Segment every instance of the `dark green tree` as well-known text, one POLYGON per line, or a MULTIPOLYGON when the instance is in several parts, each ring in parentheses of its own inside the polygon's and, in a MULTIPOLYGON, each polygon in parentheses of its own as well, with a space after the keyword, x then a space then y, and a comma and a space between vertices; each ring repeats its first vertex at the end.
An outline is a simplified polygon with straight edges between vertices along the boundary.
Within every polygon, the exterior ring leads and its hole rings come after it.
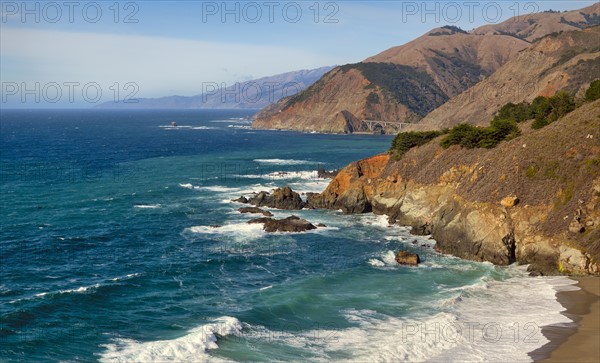
POLYGON ((586 92, 585 97, 586 101, 590 101, 590 102, 595 100, 600 99, 600 79, 592 82, 591 82, 590 86, 586 92))

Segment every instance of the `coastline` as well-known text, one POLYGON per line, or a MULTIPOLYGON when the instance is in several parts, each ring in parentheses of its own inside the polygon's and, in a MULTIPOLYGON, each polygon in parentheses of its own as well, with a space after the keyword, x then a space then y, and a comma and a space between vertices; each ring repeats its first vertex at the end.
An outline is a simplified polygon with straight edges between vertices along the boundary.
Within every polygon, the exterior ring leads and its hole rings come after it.
POLYGON ((576 286, 581 290, 571 291, 561 291, 557 293, 557 300, 567 309, 562 313, 575 322, 564 326, 547 326, 542 328, 542 334, 551 341, 545 345, 529 354, 535 362, 557 363, 568 362, 596 362, 600 361, 600 314, 600 278, 587 276, 585 277, 570 277, 578 282, 576 286))

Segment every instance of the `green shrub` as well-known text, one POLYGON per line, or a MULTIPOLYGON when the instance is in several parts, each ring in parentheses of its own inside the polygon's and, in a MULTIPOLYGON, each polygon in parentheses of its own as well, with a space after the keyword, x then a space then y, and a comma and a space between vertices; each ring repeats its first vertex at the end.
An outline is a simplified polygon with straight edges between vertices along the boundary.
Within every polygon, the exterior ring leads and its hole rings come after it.
POLYGON ((549 100, 551 107, 551 111, 549 117, 550 121, 553 122, 561 118, 575 109, 575 102, 574 98, 570 93, 563 91, 559 91, 552 97, 549 100))
POLYGON ((471 139, 478 133, 478 129, 474 126, 470 124, 460 124, 449 130, 448 134, 441 142, 441 147, 447 148, 453 145, 457 145, 468 144, 471 139))
POLYGON ((534 129, 540 129, 546 126, 550 123, 547 118, 543 118, 539 119, 537 117, 533 123, 532 123, 531 127, 534 129))
POLYGON ((395 152, 396 157, 400 157, 412 148, 423 145, 427 143, 437 137, 443 134, 446 131, 426 131, 424 132, 400 132, 394 139, 390 151, 395 152))
POLYGON ((537 96, 533 101, 530 106, 529 116, 536 119, 536 121, 541 121, 545 119, 550 113, 552 111, 550 102, 548 98, 543 96, 537 96))
POLYGON ((502 120, 500 119, 508 120, 512 120, 516 122, 522 122, 528 120, 530 117, 530 106, 528 103, 524 102, 517 104, 511 102, 503 106, 497 113, 494 120, 502 120))
POLYGON ((467 124, 461 124, 449 130, 448 135, 442 140, 440 145, 445 148, 455 145, 459 145, 466 148, 493 148, 503 141, 509 140, 520 135, 520 131, 515 121, 511 120, 494 120, 489 127, 480 128, 467 124))
POLYGON ((600 99, 600 80, 594 80, 590 85, 590 86, 586 92, 585 97, 586 101, 593 101, 599 99, 600 99))

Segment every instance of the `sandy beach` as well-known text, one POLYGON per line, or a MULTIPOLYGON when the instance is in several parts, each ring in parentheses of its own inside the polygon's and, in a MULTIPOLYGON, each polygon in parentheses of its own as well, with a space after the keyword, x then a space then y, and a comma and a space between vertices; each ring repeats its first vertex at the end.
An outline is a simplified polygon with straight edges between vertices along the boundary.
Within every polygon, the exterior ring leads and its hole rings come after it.
POLYGON ((542 328, 542 333, 552 341, 529 355, 537 362, 559 362, 564 363, 587 362, 600 363, 600 277, 579 277, 574 279, 578 281, 577 286, 582 290, 558 292, 558 301, 566 308, 565 315, 575 322, 567 326, 551 326, 542 328))

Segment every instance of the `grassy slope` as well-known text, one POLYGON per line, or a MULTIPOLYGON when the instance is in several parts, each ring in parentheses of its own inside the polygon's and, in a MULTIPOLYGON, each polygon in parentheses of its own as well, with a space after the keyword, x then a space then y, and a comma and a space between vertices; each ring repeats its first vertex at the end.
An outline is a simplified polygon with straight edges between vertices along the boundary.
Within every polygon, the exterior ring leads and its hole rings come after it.
POLYGON ((599 261, 600 257, 600 192, 592 187, 600 188, 600 100, 584 105, 558 121, 540 130, 531 130, 530 123, 521 124, 523 135, 508 142, 504 142, 494 149, 465 149, 455 146, 445 150, 439 146, 439 138, 428 144, 409 151, 400 161, 388 165, 388 171, 397 170, 404 177, 414 179, 417 183, 436 184, 445 172, 456 166, 476 166, 474 173, 466 173, 460 177, 460 183, 457 189, 458 194, 471 201, 497 203, 507 195, 519 196, 521 206, 546 206, 551 208, 548 219, 540 222, 537 227, 545 235, 556 235, 567 233, 569 225, 578 208, 582 208, 589 220, 595 220, 595 224, 583 234, 569 235, 580 247, 588 251, 599 261))

